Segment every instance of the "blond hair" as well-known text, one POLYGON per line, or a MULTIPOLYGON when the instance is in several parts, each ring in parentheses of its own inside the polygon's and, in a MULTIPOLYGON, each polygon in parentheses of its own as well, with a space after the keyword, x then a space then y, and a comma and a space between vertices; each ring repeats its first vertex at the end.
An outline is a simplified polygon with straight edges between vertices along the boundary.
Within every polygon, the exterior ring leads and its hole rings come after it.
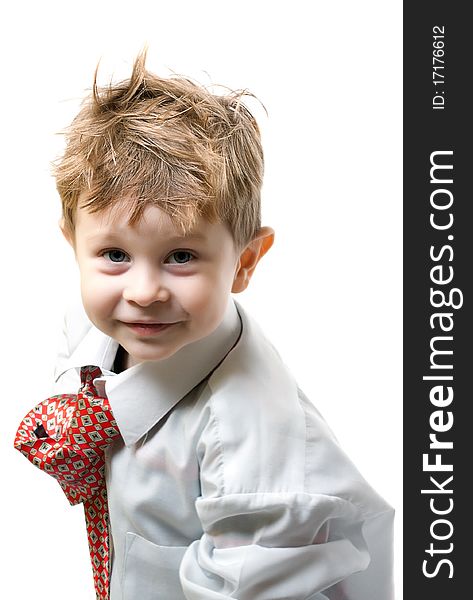
POLYGON ((247 92, 241 91, 218 95, 212 94, 205 88, 183 77, 161 78, 145 70, 146 51, 142 51, 135 60, 131 77, 126 81, 103 88, 98 87, 96 70, 92 93, 86 98, 80 111, 66 133, 66 148, 63 156, 54 165, 57 188, 62 201, 64 225, 72 234, 78 203, 93 213, 109 208, 120 199, 129 203, 130 223, 138 221, 146 205, 151 203, 164 211, 185 231, 190 230, 198 217, 202 216, 211 222, 220 221, 228 225, 236 244, 243 247, 253 238, 260 225, 260 199, 263 171, 263 155, 259 130, 255 120, 242 101, 247 92))

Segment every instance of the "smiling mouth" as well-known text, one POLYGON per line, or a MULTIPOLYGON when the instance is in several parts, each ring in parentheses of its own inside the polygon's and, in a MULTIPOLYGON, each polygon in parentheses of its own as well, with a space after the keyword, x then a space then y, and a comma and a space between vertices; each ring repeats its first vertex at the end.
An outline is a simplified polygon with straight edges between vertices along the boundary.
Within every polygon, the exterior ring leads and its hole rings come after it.
POLYGON ((178 322, 166 323, 156 323, 134 322, 122 322, 135 333, 142 336, 146 336, 155 335, 160 333, 178 324, 178 322))

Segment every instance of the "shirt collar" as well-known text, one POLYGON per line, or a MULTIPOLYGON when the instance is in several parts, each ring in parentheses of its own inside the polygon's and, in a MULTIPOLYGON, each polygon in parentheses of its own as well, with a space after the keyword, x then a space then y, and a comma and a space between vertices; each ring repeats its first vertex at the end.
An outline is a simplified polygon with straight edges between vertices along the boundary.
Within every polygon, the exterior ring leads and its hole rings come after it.
POLYGON ((211 373, 220 363, 237 342, 241 333, 241 319, 232 297, 230 297, 222 322, 211 334, 184 347, 170 357, 159 361, 140 363, 116 375, 111 371, 119 344, 95 328, 91 328, 80 345, 72 355, 65 370, 92 364, 100 367, 104 376, 95 380, 98 390, 104 389, 109 400, 121 434, 127 446, 133 445, 140 439, 156 424, 188 393, 211 373))
POLYGON ((63 366, 56 373, 56 381, 67 371, 71 369, 76 369, 79 373, 82 366, 91 365, 98 366, 104 374, 113 374, 113 365, 119 345, 117 342, 93 326, 91 326, 77 347, 63 366))

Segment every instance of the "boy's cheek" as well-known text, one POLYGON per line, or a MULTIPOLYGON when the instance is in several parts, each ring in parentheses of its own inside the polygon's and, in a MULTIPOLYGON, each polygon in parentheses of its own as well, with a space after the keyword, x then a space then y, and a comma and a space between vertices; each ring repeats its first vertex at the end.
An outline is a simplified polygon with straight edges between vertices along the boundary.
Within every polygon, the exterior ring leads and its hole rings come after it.
POLYGON ((177 296, 180 300, 186 311, 195 315, 208 313, 214 311, 216 307, 227 304, 228 294, 222 283, 214 280, 206 279, 202 279, 198 284, 186 289, 181 289, 177 296))
POLYGON ((119 296, 118 292, 110 285, 107 286, 100 278, 96 279, 91 278, 81 282, 81 294, 84 307, 87 313, 99 316, 102 318, 108 316, 108 315, 115 305, 119 296))
POLYGON ((112 292, 117 286, 112 277, 108 277, 102 273, 93 268, 83 267, 80 271, 80 276, 81 288, 84 290, 88 290, 95 291, 96 289, 100 289, 104 291, 108 291, 112 292))

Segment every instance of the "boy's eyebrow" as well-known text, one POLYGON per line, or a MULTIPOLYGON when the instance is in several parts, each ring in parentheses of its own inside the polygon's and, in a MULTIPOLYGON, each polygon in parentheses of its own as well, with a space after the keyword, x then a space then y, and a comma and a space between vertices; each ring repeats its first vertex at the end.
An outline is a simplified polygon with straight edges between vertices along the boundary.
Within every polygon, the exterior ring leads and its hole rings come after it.
MULTIPOLYGON (((207 240, 207 236, 202 233, 198 232, 190 232, 192 233, 181 235, 163 236, 160 238, 164 237, 166 242, 171 243, 179 243, 187 241, 203 241, 207 240)), ((90 242, 96 240, 104 240, 104 239, 112 241, 116 240, 119 241, 121 237, 120 232, 110 231, 101 231, 95 232, 86 235, 86 239, 90 242)))
POLYGON ((206 240, 207 236, 201 233, 197 232, 191 232, 191 233, 183 235, 179 235, 173 236, 169 238, 169 241, 176 242, 192 240, 206 240))

